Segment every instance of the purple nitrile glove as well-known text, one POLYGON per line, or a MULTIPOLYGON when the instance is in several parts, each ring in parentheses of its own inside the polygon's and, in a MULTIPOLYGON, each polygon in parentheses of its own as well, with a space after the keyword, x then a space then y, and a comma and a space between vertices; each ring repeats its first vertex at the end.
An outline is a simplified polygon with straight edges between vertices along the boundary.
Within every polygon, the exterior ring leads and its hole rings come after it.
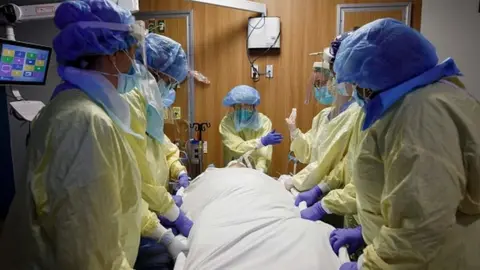
POLYGON ((302 192, 296 197, 295 201, 295 205, 299 207, 300 202, 304 201, 307 203, 307 207, 309 207, 320 200, 323 196, 323 193, 319 186, 316 186, 311 189, 307 191, 303 192, 302 192))
POLYGON ((178 229, 176 228, 174 223, 163 217, 162 216, 158 216, 159 219, 162 226, 163 226, 167 229, 171 229, 174 235, 178 235, 179 233, 178 229))
POLYGON ((305 209, 301 211, 301 218, 313 221, 317 221, 322 219, 327 213, 322 207, 320 202, 317 202, 312 206, 305 209))
POLYGON ((335 229, 330 235, 330 243, 332 248, 334 252, 338 255, 339 249, 343 246, 347 246, 348 253, 351 254, 355 253, 361 246, 365 244, 362 235, 362 227, 358 225, 358 227, 350 229, 335 229))
POLYGON ((172 194, 172 199, 173 199, 176 205, 176 206, 181 207, 183 203, 183 198, 181 196, 173 195, 172 194))
POLYGON ((183 174, 179 175, 178 180, 178 184, 182 187, 186 188, 188 187, 190 183, 189 182, 190 179, 187 173, 181 173, 183 174))
POLYGON ((358 267, 357 262, 347 262, 349 263, 344 263, 340 268, 339 270, 358 270, 358 267))
POLYGON ((178 217, 173 223, 174 223, 176 228, 178 229, 180 233, 186 237, 188 237, 191 229, 193 225, 193 222, 185 215, 183 211, 180 210, 180 213, 178 217))
POLYGON ((279 133, 278 133, 274 130, 272 131, 263 137, 262 136, 261 141, 262 145, 266 146, 279 144, 282 142, 283 138, 283 136, 279 133))

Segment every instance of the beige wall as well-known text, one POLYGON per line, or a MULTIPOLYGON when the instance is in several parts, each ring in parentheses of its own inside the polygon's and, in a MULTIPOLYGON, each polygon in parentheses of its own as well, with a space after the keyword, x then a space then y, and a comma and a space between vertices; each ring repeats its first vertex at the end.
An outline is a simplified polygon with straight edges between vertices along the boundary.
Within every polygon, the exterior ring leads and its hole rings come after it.
POLYGON ((454 58, 457 64, 464 75, 463 80, 469 90, 478 98, 480 98, 480 90, 478 80, 480 73, 480 25, 479 0, 423 0, 422 16, 421 23, 421 31, 436 47, 441 61, 448 57, 454 58))

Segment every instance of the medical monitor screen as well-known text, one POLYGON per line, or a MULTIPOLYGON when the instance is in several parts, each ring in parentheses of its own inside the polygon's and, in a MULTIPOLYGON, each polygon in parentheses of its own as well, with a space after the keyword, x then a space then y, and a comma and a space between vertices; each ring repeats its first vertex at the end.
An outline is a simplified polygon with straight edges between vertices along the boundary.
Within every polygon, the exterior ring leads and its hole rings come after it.
POLYGON ((51 53, 51 48, 45 46, 26 43, 17 41, 13 41, 0 38, 1 57, 0 62, 0 84, 11 84, 34 85, 45 85, 51 53))

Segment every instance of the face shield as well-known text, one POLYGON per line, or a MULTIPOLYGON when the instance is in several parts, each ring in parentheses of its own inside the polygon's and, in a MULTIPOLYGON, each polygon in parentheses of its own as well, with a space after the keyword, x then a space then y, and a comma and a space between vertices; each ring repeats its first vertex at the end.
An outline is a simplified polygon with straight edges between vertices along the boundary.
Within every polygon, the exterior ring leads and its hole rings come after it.
POLYGON ((311 100, 312 96, 314 96, 316 100, 325 105, 330 105, 333 101, 333 97, 332 93, 328 91, 328 86, 329 82, 333 77, 330 71, 327 63, 323 61, 324 62, 314 62, 311 75, 308 82, 306 94, 305 104, 309 104, 311 100))
MULTIPOLYGON (((162 98, 155 78, 148 70, 148 66, 145 66, 136 61, 132 57, 132 71, 127 74, 116 74, 119 78, 119 87, 123 91, 127 92, 136 88, 143 96, 147 103, 146 118, 147 116, 147 128, 146 133, 159 142, 163 142, 163 136, 164 114, 162 98)), ((86 21, 77 23, 80 27, 91 28, 101 28, 116 31, 124 31, 128 33, 137 40, 137 51, 141 51, 141 58, 143 59, 143 63, 146 63, 146 54, 145 37, 147 33, 144 21, 137 21, 131 25, 105 22, 86 21)))
POLYGON ((258 130, 261 126, 260 120, 255 105, 247 104, 235 104, 232 106, 233 110, 233 119, 235 128, 238 132, 245 129, 258 130))

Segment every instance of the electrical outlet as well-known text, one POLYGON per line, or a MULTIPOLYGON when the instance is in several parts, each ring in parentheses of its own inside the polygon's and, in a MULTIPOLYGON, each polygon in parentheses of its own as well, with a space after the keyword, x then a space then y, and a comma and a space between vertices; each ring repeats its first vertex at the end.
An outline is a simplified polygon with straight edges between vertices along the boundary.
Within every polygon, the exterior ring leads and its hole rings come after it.
POLYGON ((267 65, 266 68, 266 78, 273 78, 273 65, 267 65))
POLYGON ((259 77, 259 68, 258 64, 254 64, 252 68, 251 66, 251 78, 254 79, 258 79, 259 77))
POLYGON ((181 107, 173 107, 172 109, 173 113, 173 117, 171 117, 175 120, 180 120, 181 118, 181 107))

